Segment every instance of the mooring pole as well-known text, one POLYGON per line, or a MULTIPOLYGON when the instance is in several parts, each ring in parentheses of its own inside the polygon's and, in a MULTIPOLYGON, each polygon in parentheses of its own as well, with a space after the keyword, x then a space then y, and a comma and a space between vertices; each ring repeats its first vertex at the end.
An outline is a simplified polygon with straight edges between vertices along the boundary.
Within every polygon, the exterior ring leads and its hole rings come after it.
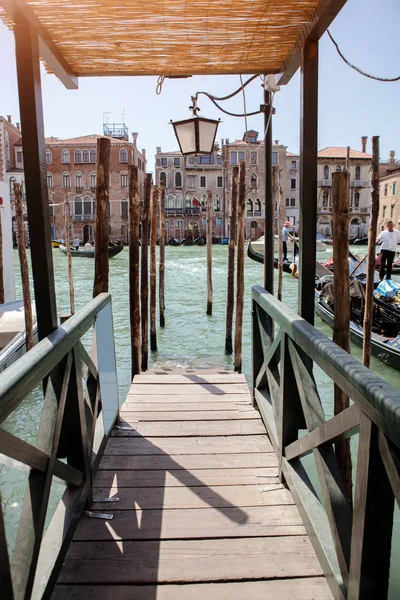
POLYGON ((146 371, 148 367, 148 324, 149 302, 149 284, 148 261, 149 229, 149 215, 152 178, 152 174, 146 174, 144 189, 144 196, 142 216, 141 254, 141 318, 142 340, 142 358, 141 365, 142 371, 146 371))
POLYGON ((207 254, 207 306, 206 315, 212 315, 212 193, 209 189, 207 192, 207 228, 206 232, 207 254))
POLYGON ((278 283, 277 296, 278 300, 282 300, 283 265, 283 237, 282 233, 284 218, 283 196, 280 184, 280 173, 278 165, 273 165, 273 186, 274 196, 277 207, 277 218, 278 240, 278 283))
POLYGON ((109 182, 110 160, 110 152, 111 142, 109 137, 100 137, 97 142, 97 156, 96 195, 95 247, 95 268, 93 294, 94 297, 103 292, 108 292, 109 278, 109 258, 108 254, 109 238, 109 182))
POLYGON ((371 212, 369 232, 367 262, 367 273, 366 290, 365 307, 363 329, 364 333, 362 361, 365 366, 370 367, 371 347, 372 315, 374 281, 375 271, 377 226, 379 211, 379 136, 373 136, 372 141, 373 156, 372 157, 372 175, 371 180, 372 184, 371 203, 371 212))
POLYGON ((33 337, 33 320, 31 298, 28 266, 26 252, 26 241, 23 211, 21 186, 15 182, 14 187, 15 209, 17 226, 18 246, 18 251, 20 263, 20 268, 22 284, 26 337, 26 347, 28 351, 34 346, 33 337))
POLYGON ((236 296, 235 342, 234 345, 234 371, 241 372, 242 367, 242 336, 243 316, 244 294, 244 223, 245 201, 245 186, 246 166, 244 161, 240 161, 239 182, 238 213, 237 248, 237 273, 236 296))
POLYGON ((159 305, 160 323, 160 327, 165 327, 165 186, 161 183, 160 208, 160 248, 159 271, 159 305))
POLYGON ((131 347, 131 374, 132 378, 141 371, 140 352, 140 341, 141 337, 140 324, 140 303, 139 284, 140 280, 139 271, 139 225, 140 219, 139 202, 138 169, 137 165, 129 165, 128 169, 129 183, 129 190, 128 194, 129 204, 129 293, 130 315, 131 347))
POLYGON ((67 195, 65 199, 64 207, 65 227, 65 241, 67 254, 68 270, 69 289, 70 301, 70 311, 71 315, 75 313, 74 296, 73 269, 72 268, 72 259, 70 243, 70 207, 69 200, 67 195))
MULTIPOLYGON (((333 341, 350 354, 350 305, 349 282, 349 271, 348 260, 349 256, 348 239, 349 207, 349 172, 337 172, 332 175, 333 238, 334 274, 334 320, 333 341)), ((335 452, 343 483, 345 495, 350 507, 352 507, 352 469, 349 438, 335 442, 335 452)), ((349 397, 335 384, 334 389, 334 414, 336 415, 349 407, 349 397)))
POLYGON ((227 293, 226 332, 225 345, 225 354, 232 354, 233 350, 232 337, 233 315, 234 309, 234 286, 235 264, 235 254, 237 230, 237 200, 238 184, 239 168, 235 165, 232 169, 231 199, 230 208, 230 226, 229 237, 228 260, 227 293))
POLYGON ((156 286, 156 252, 157 230, 157 221, 158 189, 155 185, 152 192, 151 213, 150 244, 150 347, 152 351, 157 351, 156 320, 156 297, 157 293, 156 286))

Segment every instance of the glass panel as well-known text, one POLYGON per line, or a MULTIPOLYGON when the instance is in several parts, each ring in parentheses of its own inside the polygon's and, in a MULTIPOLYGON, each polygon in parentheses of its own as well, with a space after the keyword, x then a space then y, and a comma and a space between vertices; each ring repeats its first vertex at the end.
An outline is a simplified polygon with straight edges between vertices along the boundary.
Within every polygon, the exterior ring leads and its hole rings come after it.
POLYGON ((198 127, 199 125, 199 152, 210 153, 212 152, 218 124, 218 122, 210 122, 199 120, 198 127))
POLYGON ((196 152, 195 127, 193 120, 188 120, 190 121, 185 121, 178 124, 174 124, 175 132, 180 144, 181 149, 184 154, 196 152))

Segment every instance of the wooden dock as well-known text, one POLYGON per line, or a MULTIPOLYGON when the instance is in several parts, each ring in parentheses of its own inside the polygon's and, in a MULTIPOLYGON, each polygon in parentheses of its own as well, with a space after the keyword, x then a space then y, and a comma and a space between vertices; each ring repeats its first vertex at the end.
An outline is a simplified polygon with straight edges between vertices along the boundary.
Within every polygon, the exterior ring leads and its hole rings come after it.
POLYGON ((290 493, 278 480, 277 460, 257 410, 252 407, 251 396, 244 376, 227 371, 172 371, 154 370, 135 377, 121 412, 121 422, 110 438, 94 483, 94 499, 120 497, 118 502, 93 502, 92 511, 112 514, 114 518, 107 520, 85 516, 81 518, 68 552, 53 597, 58 600, 95 598, 99 600, 247 600, 325 600, 333 598, 290 493))

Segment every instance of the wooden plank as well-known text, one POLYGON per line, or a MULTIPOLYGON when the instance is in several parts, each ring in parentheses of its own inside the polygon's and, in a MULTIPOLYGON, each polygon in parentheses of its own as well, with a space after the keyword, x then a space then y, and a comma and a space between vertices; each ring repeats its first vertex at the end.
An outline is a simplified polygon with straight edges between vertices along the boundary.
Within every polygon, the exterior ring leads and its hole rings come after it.
POLYGON ((292 505, 285 506, 273 506, 249 507, 242 511, 234 507, 219 511, 212 509, 138 510, 134 511, 130 510, 116 511, 112 520, 108 522, 83 516, 75 533, 74 541, 82 541, 139 540, 170 539, 200 539, 242 537, 286 536, 305 535, 305 530, 296 507, 292 505))
POLYGON ((97 600, 156 600, 202 600, 206 598, 210 600, 248 600, 308 600, 312 599, 325 600, 332 600, 332 596, 324 578, 320 577, 308 578, 281 579, 265 581, 253 581, 221 583, 211 583, 180 585, 165 585, 157 587, 153 585, 133 586, 127 586, 121 585, 116 587, 107 585, 103 586, 89 585, 81 586, 57 585, 52 596, 53 600, 86 600, 91 597, 97 600))
POLYGON ((159 384, 168 386, 172 384, 198 384, 246 384, 246 379, 243 374, 235 373, 208 373, 202 374, 200 370, 193 373, 186 373, 158 374, 146 372, 135 376, 133 380, 133 386, 140 384, 159 384))
MULTIPOLYGON (((251 398, 250 393, 236 394, 220 394, 211 396, 197 393, 197 386, 195 391, 191 395, 189 391, 184 395, 172 393, 166 393, 154 392, 148 395, 135 395, 128 392, 124 405, 127 403, 147 402, 157 402, 161 403, 172 402, 180 402, 201 404, 211 402, 217 404, 222 403, 226 404, 245 403, 251 404, 251 398)), ((168 392, 171 388, 167 388, 168 392)))
POLYGON ((301 536, 285 536, 280 537, 246 538, 219 540, 123 542, 121 546, 113 541, 96 543, 88 542, 72 542, 58 583, 141 583, 197 581, 239 580, 248 579, 320 576, 322 572, 308 538, 301 536))
POLYGON ((181 403, 182 410, 169 410, 168 406, 162 407, 165 411, 159 410, 154 411, 130 410, 121 410, 121 425, 124 421, 128 423, 162 421, 213 421, 242 420, 246 419, 253 420, 260 420, 259 412, 253 409, 237 408, 230 410, 194 410, 195 406, 190 410, 186 411, 181 403))
POLYGON ((238 435, 243 436, 259 434, 265 434, 265 428, 260 419, 256 420, 245 420, 241 421, 237 420, 213 421, 188 421, 178 422, 174 421, 166 422, 137 422, 133 419, 129 421, 125 418, 126 424, 121 426, 125 428, 112 431, 113 437, 132 437, 143 436, 147 438, 160 437, 172 437, 203 436, 217 436, 238 435))
MULTIPOLYGON (((109 488, 97 488, 93 491, 94 499, 117 496, 121 499, 112 505, 112 511, 133 509, 137 507, 144 509, 204 508, 209 507, 217 508, 230 507, 264 506, 293 504, 293 500, 289 491, 280 484, 273 484, 218 486, 209 487, 202 485, 195 485, 195 480, 193 476, 193 487, 163 487, 165 472, 159 478, 159 487, 145 488, 121 488, 117 486, 109 488)), ((95 509, 110 511, 110 503, 95 502, 95 509)), ((176 471, 176 476, 179 477, 181 471, 176 471)))
MULTIPOLYGON (((183 396, 192 394, 194 391, 193 385, 189 384, 169 384, 166 390, 161 382, 158 384, 137 384, 133 383, 129 391, 129 396, 155 395, 153 394, 164 395, 164 391, 171 395, 183 396)), ((200 396, 207 395, 236 394, 249 394, 249 389, 246 383, 218 384, 211 384, 205 383, 196 386, 195 391, 196 395, 200 396)))
POLYGON ((240 485, 274 483, 279 483, 277 477, 278 473, 277 466, 263 468, 200 469, 172 471, 158 470, 137 470, 133 471, 119 470, 106 470, 98 471, 94 483, 94 487, 110 487, 118 485, 118 488, 129 487, 155 487, 160 485, 160 481, 162 478, 164 487, 169 487, 199 485, 211 486, 216 485, 240 485), (194 483, 196 481, 201 483, 194 483))
POLYGON ((163 395, 139 397, 128 396, 121 408, 122 411, 131 409, 144 410, 175 410, 193 410, 236 410, 244 408, 248 409, 252 408, 250 395, 222 395, 211 398, 187 396, 184 397, 167 395, 163 395))
POLYGON ((266 435, 253 435, 251 436, 207 437, 173 438, 154 438, 150 441, 143 438, 123 438, 113 437, 109 440, 105 450, 105 455, 136 454, 146 455, 163 454, 206 454, 237 453, 238 449, 242 452, 248 453, 267 452, 273 451, 270 441, 266 435))
POLYGON ((192 454, 172 455, 168 456, 164 454, 154 455, 127 455, 129 456, 113 455, 103 456, 100 465, 99 470, 168 470, 172 472, 176 470, 181 470, 200 469, 205 470, 219 468, 224 469, 253 467, 272 468, 277 468, 277 458, 273 452, 259 452, 257 453, 248 453, 214 454, 210 455, 204 454, 192 454))

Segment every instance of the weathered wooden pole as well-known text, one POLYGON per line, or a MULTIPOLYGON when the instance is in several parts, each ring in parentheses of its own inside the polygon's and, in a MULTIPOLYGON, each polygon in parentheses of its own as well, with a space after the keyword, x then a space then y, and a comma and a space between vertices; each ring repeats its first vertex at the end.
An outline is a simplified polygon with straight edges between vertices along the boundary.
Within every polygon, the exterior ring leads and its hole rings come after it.
POLYGON ((133 380, 135 375, 141 373, 140 339, 141 341, 140 320, 140 299, 139 288, 140 284, 139 265, 139 224, 140 220, 139 203, 138 168, 136 165, 129 165, 128 169, 129 185, 128 193, 129 211, 129 293, 130 315, 131 345, 131 375, 133 380))
POLYGON ((235 254, 237 231, 237 200, 238 186, 239 168, 235 165, 232 170, 231 198, 230 215, 230 235, 228 253, 227 297, 226 327, 225 350, 225 354, 232 354, 233 350, 232 336, 232 332, 234 305, 234 286, 235 264, 235 254))
POLYGON ((372 159, 372 173, 371 180, 372 184, 371 201, 371 214, 369 232, 367 262, 367 276, 365 306, 363 328, 364 332, 362 363, 369 368, 370 363, 371 351, 372 312, 373 304, 373 296, 375 269, 376 251, 377 226, 379 211, 379 136, 373 136, 372 141, 373 154, 372 159))
POLYGON ((284 216, 283 196, 280 184, 280 174, 279 165, 273 165, 273 188, 274 198, 277 208, 277 218, 278 240, 278 285, 277 294, 278 300, 282 300, 283 263, 283 245, 282 232, 284 221, 284 216))
POLYGON ((97 154, 96 199, 95 243, 95 268, 93 294, 94 297, 103 292, 108 292, 109 276, 109 258, 108 254, 109 236, 109 178, 110 156, 110 149, 111 143, 109 137, 100 137, 97 142, 97 154))
POLYGON ((207 306, 206 315, 212 315, 212 193, 209 189, 207 192, 207 227, 206 232, 207 254, 207 306))
POLYGON ((64 203, 65 223, 65 241, 67 254, 68 270, 69 287, 70 303, 70 309, 71 315, 75 313, 74 296, 74 285, 73 280, 72 259, 70 243, 70 206, 68 197, 67 195, 64 203))
POLYGON ((245 182, 246 170, 245 161, 240 161, 239 180, 238 210, 237 251, 237 269, 236 292, 236 308, 235 331, 234 354, 234 371, 241 372, 242 367, 242 334, 243 316, 244 294, 244 224, 245 202, 245 182))
POLYGON ((5 299, 4 284, 4 276, 3 255, 3 242, 2 229, 2 225, 1 208, 0 211, 0 304, 4 303, 5 299))
MULTIPOLYGON (((349 271, 348 260, 349 256, 348 241, 349 206, 349 172, 344 172, 333 173, 332 182, 333 228, 333 254, 335 258, 334 279, 334 320, 333 341, 350 354, 350 305, 349 282, 349 271)), ((335 451, 339 468, 342 478, 345 495, 350 507, 352 507, 352 468, 349 438, 336 442, 335 451)), ((334 389, 334 414, 337 415, 349 406, 349 397, 335 384, 334 389)))
POLYGON ((149 215, 152 178, 152 174, 146 174, 144 189, 144 195, 142 215, 141 255, 141 319, 142 341, 142 356, 141 365, 142 371, 146 371, 148 367, 148 324, 149 302, 149 285, 148 262, 149 228, 149 215))
POLYGON ((161 184, 160 205, 160 246, 159 269, 159 305, 160 327, 165 327, 165 188, 164 184, 161 184))
POLYGON ((22 196, 21 188, 20 184, 15 183, 14 186, 15 210, 17 227, 18 249, 22 284, 22 288, 24 307, 24 311, 26 338, 26 347, 28 351, 34 346, 33 333, 33 320, 31 298, 29 278, 29 273, 26 252, 26 248, 25 231, 23 211, 22 196))
POLYGON ((158 190, 157 186, 154 186, 152 194, 151 211, 150 243, 150 347, 152 351, 157 351, 156 322, 156 299, 157 294, 156 283, 156 252, 157 230, 157 220, 158 190))

